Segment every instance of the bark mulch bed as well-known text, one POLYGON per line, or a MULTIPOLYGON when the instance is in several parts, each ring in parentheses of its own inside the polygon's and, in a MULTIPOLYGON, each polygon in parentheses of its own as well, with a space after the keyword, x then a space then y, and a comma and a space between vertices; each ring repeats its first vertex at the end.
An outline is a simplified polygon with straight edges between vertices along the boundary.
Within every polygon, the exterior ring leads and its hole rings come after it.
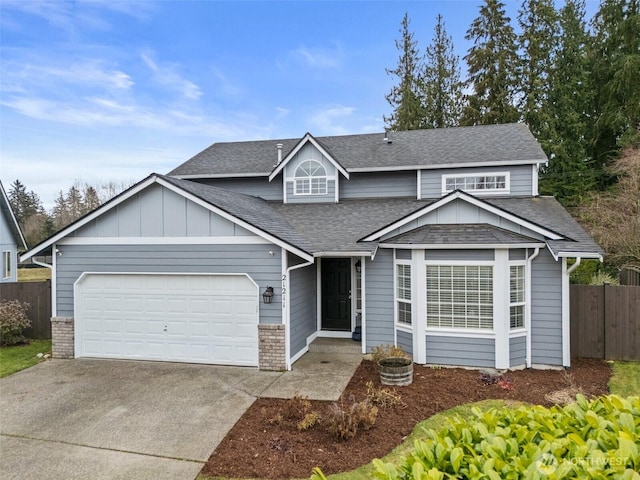
MULTIPOLYGON (((387 454, 411 433, 416 424, 439 412, 462 404, 489 399, 502 399, 549 406, 564 401, 565 393, 574 394, 577 388, 588 397, 607 394, 611 368, 605 363, 597 360, 575 359, 570 370, 524 370, 505 373, 502 383, 492 383, 477 371, 461 369, 433 368, 414 365, 414 382, 409 386, 396 388, 405 407, 381 408, 374 426, 368 430, 359 430, 355 438, 345 441, 336 441, 321 424, 301 432, 295 427, 301 416, 293 415, 294 403, 289 399, 259 398, 247 411, 212 454, 202 471, 204 475, 237 478, 258 478, 275 479, 308 478, 313 467, 320 466, 326 475, 351 470, 387 454)), ((339 403, 348 406, 367 397, 367 382, 371 381, 377 389, 381 387, 375 363, 364 360, 348 385, 339 403)), ((323 416, 331 408, 332 402, 313 401, 310 408, 323 416)))

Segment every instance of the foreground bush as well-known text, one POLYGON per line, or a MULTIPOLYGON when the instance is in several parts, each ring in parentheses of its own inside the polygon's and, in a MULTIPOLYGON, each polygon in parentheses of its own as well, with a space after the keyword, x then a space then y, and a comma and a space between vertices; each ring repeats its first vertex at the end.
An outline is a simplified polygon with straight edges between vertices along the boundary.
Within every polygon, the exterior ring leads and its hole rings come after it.
MULTIPOLYGON (((549 409, 540 406, 494 409, 483 412, 474 408, 474 416, 465 419, 455 416, 450 419, 448 426, 439 431, 429 429, 424 432, 425 440, 417 440, 411 453, 398 465, 374 460, 375 478, 383 480, 500 479, 606 479, 640 480, 640 397, 623 398, 611 395, 588 401, 580 394, 576 402, 562 407, 556 406, 549 409)), ((317 468, 312 478, 316 480, 325 478, 317 468)))
POLYGON ((640 398, 632 397, 625 399, 612 395, 588 401, 579 394, 576 403, 549 409, 539 406, 493 409, 483 413, 474 408, 474 417, 467 419, 456 417, 450 419, 449 425, 440 431, 429 430, 425 432, 427 440, 416 441, 413 450, 398 467, 375 459, 376 477, 384 480, 417 479, 464 479, 569 478, 600 478, 639 479, 640 461, 640 398))
POLYGON ((31 326, 31 322, 27 317, 26 313, 30 306, 27 302, 21 302, 17 300, 0 300, 0 346, 6 346, 15 345, 27 341, 22 334, 23 330, 31 326))

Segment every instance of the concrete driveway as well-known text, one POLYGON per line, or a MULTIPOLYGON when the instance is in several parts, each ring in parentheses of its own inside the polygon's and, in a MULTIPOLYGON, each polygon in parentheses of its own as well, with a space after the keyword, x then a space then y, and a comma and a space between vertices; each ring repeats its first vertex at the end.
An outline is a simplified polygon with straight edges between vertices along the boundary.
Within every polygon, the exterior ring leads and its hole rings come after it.
POLYGON ((139 362, 77 359, 73 360, 51 360, 0 380, 0 477, 4 479, 44 478, 51 479, 150 479, 193 480, 208 457, 252 402, 284 374, 245 368, 151 362, 139 362))

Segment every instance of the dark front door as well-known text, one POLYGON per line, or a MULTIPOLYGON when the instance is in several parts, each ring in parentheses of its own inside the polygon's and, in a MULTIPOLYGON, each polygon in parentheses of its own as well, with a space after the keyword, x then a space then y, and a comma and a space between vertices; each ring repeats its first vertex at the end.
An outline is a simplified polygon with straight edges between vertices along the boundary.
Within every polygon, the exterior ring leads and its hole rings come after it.
POLYGON ((323 258, 321 262, 321 272, 322 323, 321 325, 323 330, 345 331, 351 331, 351 260, 348 258, 323 258))

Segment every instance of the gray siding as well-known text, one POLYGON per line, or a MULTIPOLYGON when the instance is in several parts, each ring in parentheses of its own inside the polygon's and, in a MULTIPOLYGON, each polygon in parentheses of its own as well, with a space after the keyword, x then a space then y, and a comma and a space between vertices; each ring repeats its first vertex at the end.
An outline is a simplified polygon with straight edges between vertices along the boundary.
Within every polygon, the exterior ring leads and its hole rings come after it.
POLYGON ((280 175, 270 182, 268 177, 225 178, 211 179, 202 179, 196 180, 200 183, 206 184, 236 192, 259 197, 265 200, 274 201, 282 201, 283 197, 282 176, 280 175))
MULTIPOLYGON (((509 195, 513 196, 522 195, 530 196, 532 192, 533 172, 533 168, 530 164, 520 166, 504 166, 476 168, 451 169, 431 170, 423 170, 421 186, 422 198, 437 198, 442 196, 442 176, 453 174, 470 175, 480 175, 486 172, 510 172, 510 191, 509 195)), ((473 195, 481 195, 476 192, 473 195)))
POLYGON ((162 186, 158 185, 153 185, 146 189, 92 221, 75 232, 70 236, 85 237, 170 237, 227 236, 254 235, 247 230, 162 186))
POLYGON ((407 332, 402 330, 396 330, 397 340, 397 345, 403 349, 403 351, 413 356, 413 335, 411 332, 407 332))
POLYGON ((316 264, 291 271, 290 283, 290 352, 293 357, 295 355, 307 346, 306 339, 317 330, 316 307, 316 264))
POLYGON ((478 367, 495 367, 495 340, 491 338, 470 338, 426 335, 426 360, 428 364, 461 366, 478 367))
POLYGON ((8 221, 2 211, 0 214, 0 282, 17 282, 17 247, 15 243, 13 234, 7 222, 8 221), (4 254, 5 251, 10 251, 11 263, 11 275, 7 278, 3 278, 5 273, 4 254))
POLYGON ((274 286, 275 296, 272 304, 264 304, 260 297, 260 323, 281 323, 281 249, 268 244, 264 245, 114 245, 76 246, 64 245, 59 247, 62 255, 57 257, 57 316, 74 316, 73 284, 83 272, 134 272, 139 273, 152 272, 175 273, 247 273, 259 286, 260 296, 267 286, 274 286), (269 255, 269 251, 274 252, 273 256, 269 255))
POLYGON ((509 260, 511 261, 524 260, 526 259, 526 249, 510 249, 509 252, 509 260))
POLYGON ((562 266, 561 261, 555 261, 547 249, 543 249, 532 263, 531 282, 532 303, 531 307, 532 363, 536 364, 557 365, 562 365, 562 266))
POLYGON ((288 181, 286 186, 287 190, 287 203, 335 203, 335 188, 336 182, 333 180, 327 180, 327 194, 323 195, 294 195, 293 191, 294 189, 294 181, 288 181))
POLYGON ((509 343, 509 349, 510 367, 516 367, 521 366, 526 364, 526 336, 521 336, 523 337, 510 338, 509 343))
POLYGON ((396 252, 396 257, 397 259, 406 260, 411 260, 412 258, 412 251, 407 249, 397 249, 396 252))
POLYGON ((366 332, 366 348, 368 352, 375 346, 393 344, 394 338, 394 322, 393 261, 392 250, 380 249, 373 262, 367 257, 365 267, 366 332))
POLYGON ((493 261, 495 256, 495 251, 492 249, 480 249, 476 250, 425 250, 425 260, 434 261, 493 261))
POLYGON ((403 171, 401 172, 361 173, 350 173, 350 179, 341 178, 340 189, 340 199, 395 197, 417 197, 417 176, 416 171, 403 171))

